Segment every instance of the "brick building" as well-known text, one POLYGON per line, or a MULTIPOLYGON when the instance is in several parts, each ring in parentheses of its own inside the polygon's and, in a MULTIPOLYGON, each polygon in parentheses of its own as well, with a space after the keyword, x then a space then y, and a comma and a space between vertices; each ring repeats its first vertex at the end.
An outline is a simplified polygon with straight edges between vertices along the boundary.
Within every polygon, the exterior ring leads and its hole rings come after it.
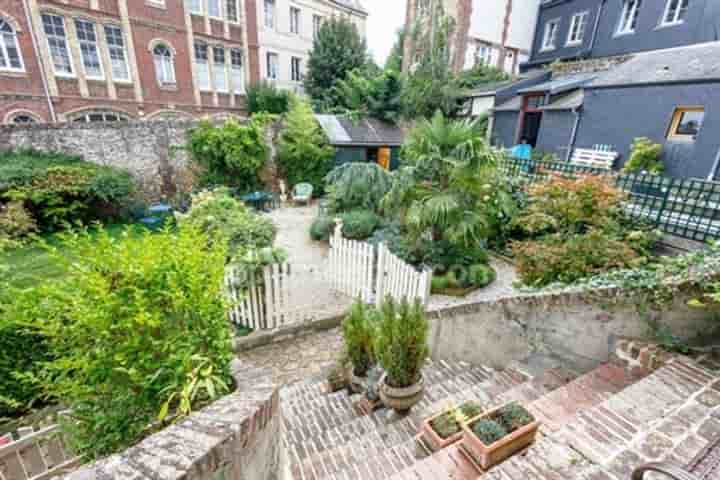
POLYGON ((109 121, 124 119, 192 118, 244 113, 244 86, 247 75, 243 3, 239 0, 70 0, 0 0, 0 123, 84 121, 109 121))

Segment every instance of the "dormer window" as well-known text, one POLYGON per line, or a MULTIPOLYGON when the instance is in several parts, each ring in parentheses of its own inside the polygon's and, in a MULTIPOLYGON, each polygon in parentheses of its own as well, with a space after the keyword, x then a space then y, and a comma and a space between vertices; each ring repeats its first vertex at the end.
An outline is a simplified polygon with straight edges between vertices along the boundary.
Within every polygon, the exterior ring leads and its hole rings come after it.
POLYGON ((684 21, 689 5, 689 0, 668 0, 663 18, 662 24, 663 26, 679 24, 684 21))
POLYGON ((589 12, 582 12, 574 15, 571 19, 571 25, 568 32, 567 45, 570 46, 582 44, 586 28, 589 12))
POLYGON ((556 40, 560 22, 560 19, 549 20, 545 25, 544 34, 542 44, 541 51, 545 51, 554 50, 556 45, 556 40))
POLYGON ((642 0, 624 0, 623 7, 617 32, 618 35, 634 33, 637 25, 637 21, 642 2, 642 0))

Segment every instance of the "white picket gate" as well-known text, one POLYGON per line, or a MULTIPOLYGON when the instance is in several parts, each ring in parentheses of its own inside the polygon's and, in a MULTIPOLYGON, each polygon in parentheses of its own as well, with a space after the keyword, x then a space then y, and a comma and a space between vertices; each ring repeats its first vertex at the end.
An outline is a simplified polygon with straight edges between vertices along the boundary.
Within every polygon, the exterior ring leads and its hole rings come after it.
POLYGON ((363 301, 368 303, 372 302, 374 291, 374 273, 376 262, 375 249, 372 244, 343 238, 341 231, 341 225, 339 225, 330 240, 331 247, 328 258, 329 266, 328 270, 331 287, 355 299, 359 298, 363 301))
POLYGON ((432 276, 432 270, 426 267, 423 271, 419 271, 414 267, 406 263, 391 252, 382 242, 378 247, 378 253, 376 279, 376 305, 379 305, 388 296, 399 302, 405 298, 411 301, 419 299, 424 306, 429 299, 432 276))

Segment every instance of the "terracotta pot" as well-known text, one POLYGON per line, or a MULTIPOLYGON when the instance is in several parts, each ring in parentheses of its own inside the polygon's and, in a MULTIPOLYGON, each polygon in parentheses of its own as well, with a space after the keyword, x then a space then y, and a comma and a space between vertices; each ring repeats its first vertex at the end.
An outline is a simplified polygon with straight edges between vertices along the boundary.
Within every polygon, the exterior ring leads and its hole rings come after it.
POLYGON ((514 454, 533 443, 538 429, 541 422, 535 421, 516 430, 490 445, 486 445, 476 436, 472 430, 472 426, 478 421, 485 418, 493 419, 495 415, 504 405, 477 416, 470 420, 462 426, 463 432, 462 445, 466 452, 472 456, 479 466, 486 470, 500 463, 514 454))
POLYGON ((381 384, 379 393, 384 405, 398 412, 404 412, 409 410, 423 398, 424 394, 424 378, 421 376, 420 380, 411 386, 399 388, 389 386, 384 382, 381 384))
POLYGON ((355 375, 354 371, 351 366, 349 375, 350 381, 350 388, 353 393, 360 393, 364 392, 365 387, 367 379, 367 376, 359 376, 355 375))
POLYGON ((441 437, 433 428, 431 424, 432 421, 444 415, 452 409, 447 409, 423 421, 420 432, 424 437, 429 447, 434 451, 438 451, 462 439, 463 435, 462 427, 457 433, 445 438, 441 437))

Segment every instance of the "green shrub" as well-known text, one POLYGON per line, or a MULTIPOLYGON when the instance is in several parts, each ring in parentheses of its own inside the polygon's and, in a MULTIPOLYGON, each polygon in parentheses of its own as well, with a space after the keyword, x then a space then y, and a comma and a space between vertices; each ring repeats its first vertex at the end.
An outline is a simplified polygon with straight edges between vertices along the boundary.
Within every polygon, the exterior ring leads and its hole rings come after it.
POLYGON ((242 249, 256 249, 272 246, 277 232, 276 227, 270 219, 255 213, 240 202, 231 196, 227 188, 218 188, 214 190, 204 191, 193 196, 191 207, 187 214, 177 214, 180 225, 190 225, 206 233, 211 241, 215 243, 219 242, 227 243, 229 256, 234 256, 240 253, 242 249))
POLYGON ((505 437, 508 433, 504 427, 496 421, 489 419, 481 419, 472 426, 473 433, 481 440, 484 445, 488 446, 505 437))
POLYGON ((534 420, 531 414, 523 407, 517 403, 510 403, 501 408, 498 413, 499 421, 508 432, 512 432, 526 425, 530 424, 534 420))
POLYGON ((226 252, 223 244, 217 244, 208 250, 208 237, 197 229, 180 227, 177 233, 168 231, 130 235, 118 242, 105 232, 93 237, 87 233, 64 234, 64 251, 53 253, 54 261, 61 263, 67 272, 61 281, 46 283, 19 293, 4 312, 13 322, 34 328, 44 337, 53 356, 36 375, 49 398, 61 401, 73 412, 63 426, 68 429, 75 451, 92 459, 126 448, 150 432, 155 421, 178 417, 228 391, 231 384, 229 362, 233 358, 231 336, 223 287, 226 252))
POLYGON ((362 240, 366 239, 371 236, 379 224, 381 220, 379 216, 371 211, 365 210, 357 210, 355 211, 346 213, 341 216, 343 223, 342 232, 344 237, 349 239, 362 240))
POLYGON ((469 275, 468 282, 471 286, 482 288, 492 283, 496 278, 496 272, 492 267, 486 264, 475 264, 470 267, 468 274, 469 275))
POLYGON ((664 166, 661 160, 663 145, 653 142, 648 138, 644 137, 634 138, 631 148, 630 156, 623 169, 625 173, 639 173, 644 171, 653 174, 661 174, 664 170, 664 166))
POLYGON ((389 297, 380 305, 379 320, 375 342, 375 351, 380 364, 386 372, 386 382, 389 386, 401 388, 410 386, 420 380, 422 369, 429 353, 428 340, 428 331, 429 327, 422 304, 417 300, 413 305, 404 299, 399 305, 389 297))
POLYGON ((336 212, 343 212, 358 209, 367 209, 378 213, 381 200, 391 188, 392 182, 392 174, 375 163, 357 162, 349 162, 334 168, 327 176, 325 180, 328 186, 330 210, 336 212))
POLYGON ((313 240, 318 241, 328 241, 333 232, 333 229, 335 225, 335 219, 327 216, 321 216, 314 220, 310 228, 310 235, 313 240))
POLYGON ((328 145, 326 138, 315 118, 311 108, 307 101, 299 99, 293 99, 278 144, 277 162, 282 172, 291 187, 301 183, 310 183, 313 187, 315 196, 324 193, 325 183, 324 179, 332 167, 335 149, 328 145))
POLYGON ((275 85, 265 82, 254 83, 248 86, 246 91, 247 105, 249 114, 254 114, 264 112, 271 114, 281 115, 288 111, 290 102, 291 95, 288 91, 278 89, 275 85))
POLYGON ((26 210, 21 202, 11 202, 3 206, 4 205, 0 205, 0 237, 5 237, 9 239, 19 239, 26 236, 31 233, 37 231, 37 225, 30 213, 26 210))
POLYGON ((243 191, 248 191, 258 188, 260 184, 259 173, 267 159, 269 150, 265 140, 265 125, 268 120, 268 116, 260 115, 243 124, 231 119, 227 121, 221 126, 216 126, 209 122, 203 122, 196 128, 191 131, 188 147, 194 161, 201 167, 199 182, 205 186, 226 185, 238 188, 243 191))
POLYGON ((352 306, 349 315, 343 320, 342 329, 345 347, 345 352, 353 368, 355 375, 364 376, 375 363, 375 356, 373 340, 375 328, 374 323, 373 314, 371 310, 358 300, 352 306))

